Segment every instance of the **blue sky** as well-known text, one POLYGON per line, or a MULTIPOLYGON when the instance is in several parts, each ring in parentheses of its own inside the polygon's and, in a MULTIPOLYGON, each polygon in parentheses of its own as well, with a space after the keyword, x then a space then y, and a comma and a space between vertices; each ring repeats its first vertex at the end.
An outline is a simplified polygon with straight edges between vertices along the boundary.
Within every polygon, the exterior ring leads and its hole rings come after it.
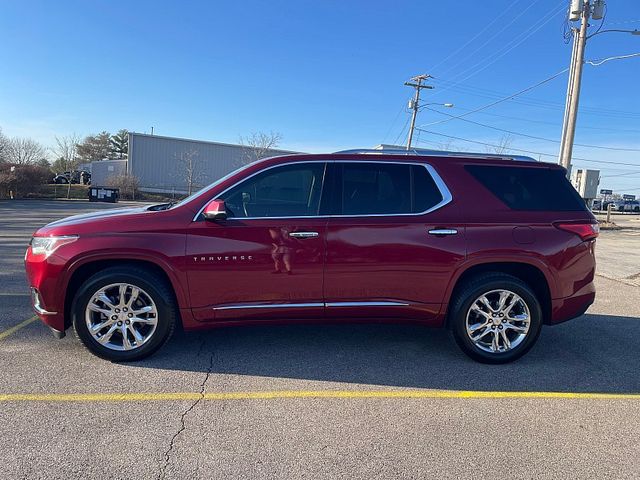
MULTIPOLYGON (((424 102, 451 102, 456 106, 440 111, 456 116, 534 84, 568 67, 571 46, 563 41, 563 18, 567 0, 498 0, 446 2, 320 1, 170 2, 96 0, 88 1, 0 1, 0 126, 7 135, 29 136, 51 146, 55 135, 84 134, 122 128, 145 133, 154 125, 156 134, 229 142, 255 131, 277 131, 283 134, 282 147, 317 152, 374 145, 383 142, 405 141, 408 114, 404 106, 413 91, 402 83, 414 74, 432 73, 436 89, 424 92, 424 102)), ((585 67, 576 143, 640 150, 640 57, 585 67)), ((476 122, 552 140, 559 140, 567 78, 566 73, 514 101, 507 101, 466 118, 476 122)), ((629 163, 634 166, 575 161, 577 166, 601 168, 604 177, 601 186, 640 192, 640 152, 576 147, 574 155, 584 159, 629 163)), ((484 146, 441 136, 446 135, 488 143, 499 142, 504 133, 457 119, 424 128, 436 133, 420 133, 417 145, 483 151, 484 146)), ((604 34, 594 38, 587 47, 587 59, 640 52, 640 36, 604 34)), ((605 28, 640 28, 640 1, 610 0, 605 28)), ((556 155, 557 143, 513 135, 511 147, 556 155)), ((443 113, 423 110, 417 124, 424 125, 448 118, 443 113)))

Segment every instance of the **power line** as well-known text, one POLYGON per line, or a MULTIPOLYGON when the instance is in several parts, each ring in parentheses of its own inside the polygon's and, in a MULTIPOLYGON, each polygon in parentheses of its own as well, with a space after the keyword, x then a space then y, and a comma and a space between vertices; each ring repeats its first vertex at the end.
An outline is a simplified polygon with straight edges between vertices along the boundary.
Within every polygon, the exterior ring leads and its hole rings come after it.
MULTIPOLYGON (((504 115, 487 112, 479 112, 481 115, 485 115, 494 117, 507 119, 525 122, 533 123, 556 126, 557 128, 558 122, 553 122, 541 120, 536 120, 528 118, 516 117, 508 115, 504 115)), ((623 132, 630 133, 640 133, 640 130, 614 128, 585 126, 579 126, 578 129, 590 129, 594 130, 603 131, 601 130, 613 131, 617 133, 623 132)), ((456 106, 456 109, 467 111, 471 111, 471 109, 465 109, 465 108, 456 106)))
MULTIPOLYGON (((640 170, 630 170, 627 168, 621 169, 608 166, 604 166, 599 168, 604 172, 615 171, 624 171, 625 173, 617 175, 603 175, 602 178, 606 177, 617 176, 624 176, 640 174, 640 170)), ((419 143, 433 145, 439 150, 447 149, 442 147, 442 143, 433 141, 431 140, 421 139, 419 143)), ((573 165, 577 168, 590 168, 590 167, 579 164, 573 165)), ((494 148, 499 147, 499 145, 487 144, 483 143, 484 145, 493 147, 494 148)), ((548 154, 540 153, 537 155, 552 156, 554 155, 548 154)), ((636 181, 639 179, 632 178, 628 180, 636 181)), ((508 149, 517 150, 510 147, 508 149)), ((525 152, 533 153, 529 151, 525 152)), ((487 155, 491 155, 490 153, 487 155)))
POLYGON ((613 22, 607 22, 607 25, 617 25, 633 23, 640 23, 640 19, 632 19, 634 20, 629 20, 613 22))
POLYGON ((459 65, 463 64, 466 58, 472 57, 475 53, 480 51, 494 39, 496 38, 529 10, 537 3, 541 0, 535 0, 529 4, 526 8, 522 9, 519 14, 514 17, 507 23, 503 25, 501 29, 491 35, 482 43, 464 55, 456 62, 448 66, 448 68, 443 72, 448 72, 454 69, 459 65))
POLYGON ((604 175, 600 178, 605 178, 618 177, 622 176, 635 175, 640 174, 640 171, 630 171, 632 172, 628 172, 619 174, 608 175, 604 175))
MULTIPOLYGON (((427 133, 452 139, 478 144, 495 148, 501 148, 499 145, 467 139, 465 138, 449 135, 420 128, 416 128, 416 130, 420 130, 427 133)), ((640 167, 640 164, 601 160, 589 159, 577 157, 573 157, 573 159, 588 162, 598 163, 602 164, 623 165, 627 166, 640 167)), ((549 157, 557 157, 557 155, 544 152, 535 151, 511 147, 508 148, 511 150, 538 155, 549 157)))
MULTIPOLYGON (((488 30, 496 23, 514 7, 523 0, 519 0, 511 3, 501 14, 497 16, 490 22, 479 32, 466 42, 433 66, 429 68, 434 71, 441 65, 447 61, 450 58, 458 54, 462 50, 484 34, 488 30)), ((448 71, 452 68, 450 67, 444 71, 448 71)))
MULTIPOLYGON (((528 134, 511 130, 501 128, 471 120, 457 117, 456 119, 469 123, 499 131, 510 134, 543 141, 559 144, 560 141, 528 134)), ((635 152, 640 152, 640 149, 634 148, 628 148, 604 146, 578 143, 574 143, 574 145, 589 148, 620 151, 635 152)), ((456 116, 430 108, 425 109, 450 117, 454 117, 456 116)))
POLYGON ((404 104, 400 109, 394 118, 387 132, 383 138, 382 143, 384 143, 391 132, 391 131, 395 125, 401 113, 405 110, 405 106, 410 99, 412 97, 408 97, 404 104))
MULTIPOLYGON (((465 69, 460 73, 453 78, 459 78, 471 71, 472 73, 463 78, 459 82, 465 81, 483 71, 520 45, 548 23, 559 13, 566 8, 564 0, 561 7, 556 9, 542 19, 540 23, 519 34, 515 39, 505 45, 491 56, 490 61, 484 60, 476 63, 465 69)), ((438 93, 445 92, 448 88, 445 88, 438 93)))
POLYGON ((478 108, 472 110, 468 112, 458 116, 454 116, 446 120, 442 120, 437 122, 432 122, 421 126, 428 126, 446 123, 450 121, 458 118, 462 118, 472 114, 486 109, 511 99, 540 86, 550 81, 567 72, 570 69, 567 67, 551 76, 537 83, 506 97, 500 99, 478 108))
MULTIPOLYGON (((461 83, 456 83, 452 86, 442 88, 449 89, 473 96, 496 99, 504 96, 504 93, 478 87, 474 86, 464 85, 461 83)), ((640 113, 636 112, 612 109, 606 109, 597 107, 581 106, 579 111, 582 113, 602 115, 627 118, 640 118, 640 113)), ((564 104, 524 96, 523 98, 513 99, 513 103, 543 108, 564 109, 564 104)), ((434 79, 434 83, 448 83, 448 80, 438 79, 434 79)))
POLYGON ((409 117, 407 117, 407 118, 404 125, 399 133, 395 139, 393 143, 393 145, 397 145, 397 143, 407 127, 409 123, 411 118, 409 117))

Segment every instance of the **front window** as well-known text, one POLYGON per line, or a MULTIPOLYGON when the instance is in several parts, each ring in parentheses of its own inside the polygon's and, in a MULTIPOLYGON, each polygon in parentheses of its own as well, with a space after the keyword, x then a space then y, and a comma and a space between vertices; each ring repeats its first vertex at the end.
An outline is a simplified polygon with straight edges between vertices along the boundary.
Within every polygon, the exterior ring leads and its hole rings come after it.
POLYGON ((233 218, 295 217, 302 216, 318 216, 325 170, 325 162, 314 162, 286 165, 277 167, 266 170, 240 183, 219 197, 224 200, 228 215, 233 218))

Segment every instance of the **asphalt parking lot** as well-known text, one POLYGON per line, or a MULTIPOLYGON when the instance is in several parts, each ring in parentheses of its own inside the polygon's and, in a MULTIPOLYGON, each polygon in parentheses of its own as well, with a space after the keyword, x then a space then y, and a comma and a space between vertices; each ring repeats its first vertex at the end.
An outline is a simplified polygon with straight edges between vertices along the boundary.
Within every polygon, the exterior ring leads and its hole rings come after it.
POLYGON ((155 356, 142 362, 122 365, 108 363, 90 355, 72 334, 58 341, 32 316, 22 262, 29 236, 39 226, 59 217, 112 206, 86 202, 2 201, 0 209, 0 477, 5 478, 467 478, 640 478, 640 222, 629 220, 621 230, 603 232, 598 241, 598 300, 582 318, 544 330, 536 347, 518 363, 501 366, 478 365, 464 356, 445 331, 390 325, 253 327, 228 328, 201 333, 179 334, 155 356))

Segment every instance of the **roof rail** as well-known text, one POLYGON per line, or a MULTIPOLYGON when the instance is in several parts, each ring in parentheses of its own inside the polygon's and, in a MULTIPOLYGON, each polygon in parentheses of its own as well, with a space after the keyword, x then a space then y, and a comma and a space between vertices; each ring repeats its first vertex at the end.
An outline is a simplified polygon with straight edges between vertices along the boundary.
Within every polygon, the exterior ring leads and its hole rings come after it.
POLYGON ((499 154, 472 152, 460 152, 440 150, 416 149, 352 149, 332 152, 336 154, 375 154, 382 155, 386 154, 401 155, 413 155, 437 157, 455 157, 472 158, 495 159, 500 159, 521 161, 538 162, 533 158, 528 156, 518 155, 499 154))

